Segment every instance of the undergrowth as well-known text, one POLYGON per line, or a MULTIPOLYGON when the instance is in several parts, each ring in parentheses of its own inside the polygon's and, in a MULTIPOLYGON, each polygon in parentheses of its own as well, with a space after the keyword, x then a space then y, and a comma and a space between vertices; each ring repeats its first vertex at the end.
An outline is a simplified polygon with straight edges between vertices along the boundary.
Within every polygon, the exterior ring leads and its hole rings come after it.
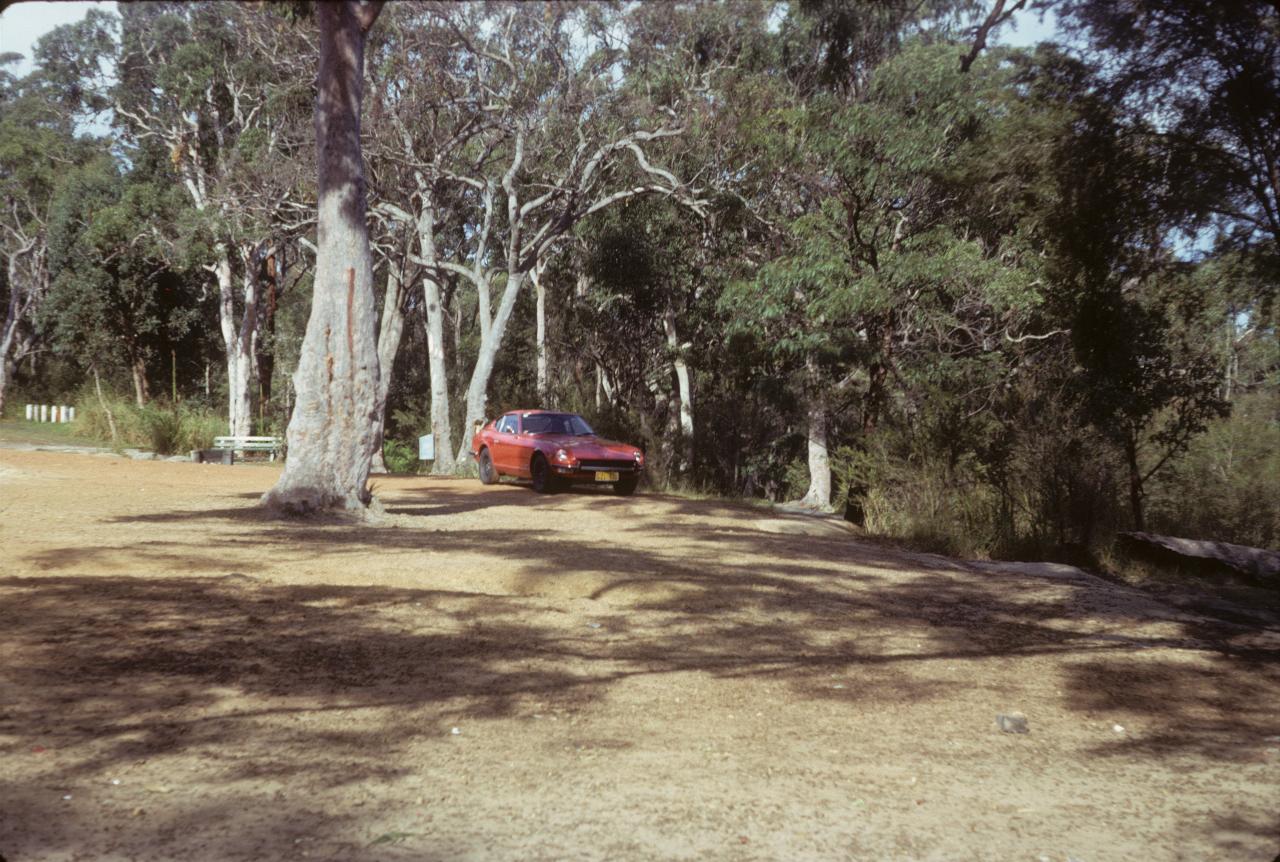
POLYGON ((80 436, 109 441, 116 447, 134 447, 147 449, 163 455, 181 454, 191 450, 211 448, 215 437, 227 433, 226 420, 216 412, 205 407, 152 403, 140 408, 131 401, 112 395, 105 396, 105 405, 90 391, 76 400, 80 406, 73 426, 80 436))

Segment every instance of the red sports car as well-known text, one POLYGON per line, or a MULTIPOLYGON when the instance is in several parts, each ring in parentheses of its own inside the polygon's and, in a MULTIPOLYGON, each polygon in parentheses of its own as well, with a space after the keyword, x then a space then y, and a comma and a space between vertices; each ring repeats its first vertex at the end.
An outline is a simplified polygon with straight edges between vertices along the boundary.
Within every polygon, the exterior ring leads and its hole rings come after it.
POLYGON ((628 496, 635 492, 644 464, 644 455, 639 448, 598 437, 588 424, 577 414, 537 410, 521 410, 507 413, 480 428, 473 437, 471 450, 478 463, 480 479, 485 484, 495 484, 501 475, 531 479, 535 490, 541 493, 551 493, 571 482, 610 483, 617 495, 628 496))

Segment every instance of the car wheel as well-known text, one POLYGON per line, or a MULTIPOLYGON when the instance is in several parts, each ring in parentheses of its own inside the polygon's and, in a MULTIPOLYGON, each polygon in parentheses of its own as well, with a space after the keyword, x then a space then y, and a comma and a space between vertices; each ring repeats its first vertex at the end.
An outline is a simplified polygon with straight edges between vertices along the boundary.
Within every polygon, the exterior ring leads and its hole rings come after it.
POLYGON ((544 494, 554 493, 558 488, 559 483, 553 474, 549 465, 544 456, 540 453, 535 455, 531 464, 531 475, 533 488, 537 493, 544 494))
POLYGON ((499 476, 493 464, 489 450, 486 448, 481 450, 479 458, 479 477, 481 482, 486 485, 497 484, 499 476))
POLYGON ((615 494, 619 496, 631 496, 635 491, 638 485, 639 477, 633 475, 625 478, 621 479, 613 484, 615 494))

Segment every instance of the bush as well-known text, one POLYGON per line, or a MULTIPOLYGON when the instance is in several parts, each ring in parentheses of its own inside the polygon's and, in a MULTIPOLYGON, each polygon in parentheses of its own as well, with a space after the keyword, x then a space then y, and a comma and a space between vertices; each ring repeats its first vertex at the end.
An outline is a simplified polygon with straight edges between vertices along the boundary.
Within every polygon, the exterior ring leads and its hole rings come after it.
POLYGON ((226 420, 210 409, 198 406, 151 404, 139 409, 132 401, 113 394, 104 394, 105 408, 91 387, 80 393, 76 401, 80 405, 74 427, 78 436, 97 440, 112 441, 111 429, 107 414, 109 408, 118 435, 113 445, 148 449, 162 455, 180 454, 195 449, 211 448, 215 436, 226 433, 226 420))
POLYGON ((868 452, 843 446, 834 454, 833 469, 837 482, 837 504, 843 507, 853 495, 861 501, 868 533, 902 541, 923 550, 963 557, 983 557, 993 555, 998 545, 997 522, 998 496, 994 489, 982 480, 982 471, 972 458, 963 458, 953 465, 942 457, 927 456, 908 459, 881 449, 868 452))
POLYGON ((1152 480, 1148 497, 1148 520, 1152 531, 1198 539, 1209 539, 1265 548, 1280 548, 1280 424, 1274 416, 1274 399, 1264 395, 1239 398, 1230 417, 1213 423, 1205 433, 1193 440, 1187 452, 1152 480))
POLYGON ((392 473, 417 473, 418 466, 417 451, 415 447, 407 443, 396 440, 385 440, 383 448, 384 460, 388 471, 392 473))

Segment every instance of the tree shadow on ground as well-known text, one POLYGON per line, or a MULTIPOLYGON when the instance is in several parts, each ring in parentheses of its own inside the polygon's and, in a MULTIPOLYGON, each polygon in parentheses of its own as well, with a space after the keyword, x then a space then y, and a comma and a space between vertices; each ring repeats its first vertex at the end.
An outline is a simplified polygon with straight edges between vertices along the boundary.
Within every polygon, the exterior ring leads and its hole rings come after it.
MULTIPOLYGON (((1083 714, 1123 712, 1145 716, 1149 732, 1104 752, 1236 758, 1240 741, 1280 733, 1272 708, 1280 686, 1277 643, 1175 611, 1136 591, 1094 580, 982 574, 953 561, 855 542, 843 536, 772 533, 753 528, 750 519, 702 528, 678 519, 756 510, 666 497, 648 514, 623 499, 600 497, 588 505, 617 507, 633 540, 526 529, 434 530, 431 514, 386 526, 329 525, 266 519, 251 506, 122 517, 111 522, 167 525, 167 536, 132 547, 71 547, 40 552, 27 561, 54 573, 123 557, 141 576, 86 574, 0 579, 0 647, 11 659, 0 671, 11 697, 0 720, 9 757, 38 742, 63 754, 48 780, 66 783, 100 777, 128 764, 191 753, 210 760, 209 780, 229 785, 266 773, 298 781, 385 782, 413 768, 401 758, 413 742, 444 737, 454 721, 523 716, 538 710, 588 711, 625 679, 695 673, 718 679, 765 677, 784 681, 794 697, 891 709, 957 695, 961 684, 933 671, 938 663, 1061 656, 1067 709, 1083 714), (432 588, 427 570, 421 588, 279 584, 243 577, 174 576, 229 567, 205 535, 182 527, 226 523, 260 554, 354 566, 377 555, 402 555, 406 566, 430 553, 465 557, 478 567, 513 569, 505 596, 432 588), (1168 648, 1205 659, 1196 665, 1168 661, 1168 648), (581 589, 568 602, 558 590, 568 581, 581 589), (242 755, 221 761, 217 752, 231 747, 242 755)), ((78 834, 74 816, 20 792, 0 788, 11 824, 61 817, 57 840, 72 848, 78 834)), ((455 513, 491 504, 490 493, 412 492, 397 497, 455 513)), ((499 504, 571 512, 584 499, 500 493, 499 504)), ((250 845, 230 833, 217 855, 250 855, 250 845)), ((354 816, 312 826, 335 834, 360 820, 354 816)), ((233 815, 191 809, 190 817, 233 815)))

